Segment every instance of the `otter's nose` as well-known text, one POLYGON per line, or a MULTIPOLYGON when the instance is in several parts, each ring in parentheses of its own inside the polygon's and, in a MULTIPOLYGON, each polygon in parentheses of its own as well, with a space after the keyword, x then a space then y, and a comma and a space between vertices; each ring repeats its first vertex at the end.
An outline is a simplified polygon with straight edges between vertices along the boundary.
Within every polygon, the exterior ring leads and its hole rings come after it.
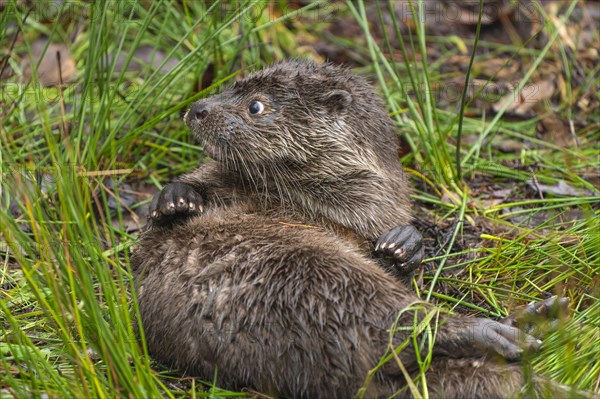
POLYGON ((205 119, 206 119, 210 112, 211 108, 209 104, 201 102, 196 102, 198 103, 193 104, 189 111, 187 115, 188 123, 193 122, 200 122, 205 119))

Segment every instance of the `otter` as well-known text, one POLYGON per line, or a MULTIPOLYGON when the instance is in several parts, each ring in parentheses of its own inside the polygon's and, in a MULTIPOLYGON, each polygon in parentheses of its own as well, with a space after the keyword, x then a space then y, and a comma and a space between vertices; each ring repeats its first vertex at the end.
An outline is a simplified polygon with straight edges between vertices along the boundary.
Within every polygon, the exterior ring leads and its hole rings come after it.
MULTIPOLYGON (((155 360, 188 374, 212 381, 216 371, 218 386, 235 389, 248 387, 279 396, 299 398, 349 398, 360 392, 365 397, 411 397, 406 378, 415 378, 427 354, 432 355, 425 375, 430 396, 444 398, 516 396, 526 384, 521 367, 516 362, 524 351, 537 349, 541 342, 511 326, 492 320, 451 314, 421 301, 410 289, 369 255, 364 244, 379 239, 374 248, 395 258, 398 270, 413 268, 421 253, 420 236, 414 238, 408 199, 408 186, 398 160, 393 125, 379 97, 365 80, 340 67, 306 61, 289 61, 276 64, 239 81, 222 93, 192 104, 184 120, 213 160, 165 187, 151 204, 151 222, 133 252, 131 263, 136 285, 138 307, 148 350, 155 360), (390 355, 393 349, 393 360, 376 368, 381 357, 390 355)), ((567 393, 534 377, 532 386, 538 392, 567 393)))

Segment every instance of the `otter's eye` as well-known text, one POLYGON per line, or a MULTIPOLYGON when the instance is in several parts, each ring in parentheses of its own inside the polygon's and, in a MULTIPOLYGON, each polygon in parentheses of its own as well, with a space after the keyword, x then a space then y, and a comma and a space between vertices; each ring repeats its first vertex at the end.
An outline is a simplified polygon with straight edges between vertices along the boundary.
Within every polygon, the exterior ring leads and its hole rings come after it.
POLYGON ((263 103, 262 103, 258 101, 252 101, 249 106, 249 110, 250 114, 254 115, 258 115, 262 113, 263 112, 265 107, 264 107, 263 103))

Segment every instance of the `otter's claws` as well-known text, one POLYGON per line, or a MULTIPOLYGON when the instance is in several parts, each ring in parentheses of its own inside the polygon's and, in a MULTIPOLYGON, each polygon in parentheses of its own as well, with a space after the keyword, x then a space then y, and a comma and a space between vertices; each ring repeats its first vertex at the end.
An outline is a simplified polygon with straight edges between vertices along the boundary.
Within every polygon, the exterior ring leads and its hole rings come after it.
POLYGON ((375 254, 380 257, 389 258, 394 261, 394 271, 399 275, 407 275, 420 266, 424 254, 424 250, 422 244, 422 236, 413 225, 405 225, 395 227, 382 234, 375 246, 375 254))
POLYGON ((190 216, 195 215, 204 211, 202 196, 191 186, 187 184, 179 182, 174 182, 167 185, 158 193, 154 197, 150 207, 150 214, 152 221, 161 224, 170 223, 184 219, 190 216))

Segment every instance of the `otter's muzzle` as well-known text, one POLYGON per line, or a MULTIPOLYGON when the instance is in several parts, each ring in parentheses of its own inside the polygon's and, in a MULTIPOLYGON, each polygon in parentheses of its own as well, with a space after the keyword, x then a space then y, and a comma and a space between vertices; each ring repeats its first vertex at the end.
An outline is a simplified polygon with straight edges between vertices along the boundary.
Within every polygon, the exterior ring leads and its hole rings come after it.
POLYGON ((190 127, 195 124, 199 124, 209 116, 211 112, 214 107, 209 103, 204 101, 200 101, 193 104, 190 108, 185 116, 185 123, 190 127))

